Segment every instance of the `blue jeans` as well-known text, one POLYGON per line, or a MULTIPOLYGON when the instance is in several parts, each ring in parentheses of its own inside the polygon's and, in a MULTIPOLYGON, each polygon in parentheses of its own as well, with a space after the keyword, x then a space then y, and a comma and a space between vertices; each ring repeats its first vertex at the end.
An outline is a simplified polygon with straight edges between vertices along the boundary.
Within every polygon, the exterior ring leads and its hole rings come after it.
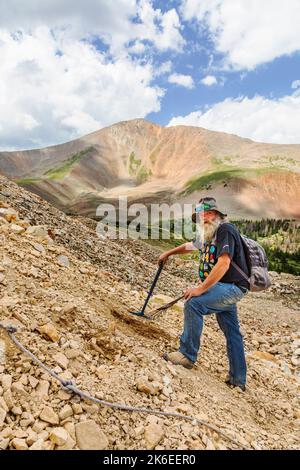
POLYGON ((218 323, 226 338, 227 346, 227 352, 229 363, 229 378, 231 383, 235 385, 246 385, 246 364, 243 340, 238 321, 236 303, 244 297, 245 293, 240 290, 235 284, 218 282, 206 292, 200 296, 194 297, 185 302, 184 313, 184 330, 180 338, 180 352, 192 362, 196 362, 198 353, 200 346, 200 342, 203 326, 203 316, 208 314, 215 313, 218 323))

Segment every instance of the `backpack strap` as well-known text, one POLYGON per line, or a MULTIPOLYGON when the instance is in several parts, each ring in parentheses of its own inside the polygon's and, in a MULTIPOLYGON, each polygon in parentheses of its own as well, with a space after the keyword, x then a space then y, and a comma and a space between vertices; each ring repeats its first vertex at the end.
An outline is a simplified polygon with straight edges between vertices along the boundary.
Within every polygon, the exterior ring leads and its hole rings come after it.
MULTIPOLYGON (((250 277, 248 277, 244 271, 232 260, 231 259, 231 263, 236 270, 250 283, 250 277)), ((223 225, 221 224, 220 224, 216 231, 215 235, 213 239, 214 242, 216 242, 218 229, 219 229, 220 225, 223 225)), ((243 248, 244 250, 244 245, 243 248)))
POLYGON ((231 263, 240 274, 249 282, 250 282, 250 279, 240 267, 232 260, 231 259, 231 263))

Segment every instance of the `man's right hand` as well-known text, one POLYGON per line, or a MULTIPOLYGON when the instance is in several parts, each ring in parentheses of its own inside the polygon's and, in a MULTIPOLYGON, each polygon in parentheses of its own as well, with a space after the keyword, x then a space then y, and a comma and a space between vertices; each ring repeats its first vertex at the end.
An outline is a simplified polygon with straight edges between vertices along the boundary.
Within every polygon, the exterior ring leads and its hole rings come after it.
POLYGON ((162 253, 159 257, 158 262, 158 264, 162 264, 160 263, 164 264, 166 263, 168 258, 170 255, 169 256, 168 252, 164 252, 166 253, 162 253))
POLYGON ((197 250, 194 246, 193 242, 187 242, 183 244, 163 253, 159 256, 158 263, 158 264, 162 263, 165 264, 170 256, 180 254, 186 254, 190 252, 197 250))

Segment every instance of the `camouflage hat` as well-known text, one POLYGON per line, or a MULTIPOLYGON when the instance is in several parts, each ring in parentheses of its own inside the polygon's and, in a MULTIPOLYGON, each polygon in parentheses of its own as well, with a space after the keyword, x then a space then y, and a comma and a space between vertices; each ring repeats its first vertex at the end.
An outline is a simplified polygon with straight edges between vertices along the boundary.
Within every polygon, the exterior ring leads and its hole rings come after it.
POLYGON ((200 199, 195 209, 195 211, 192 215, 192 218, 193 222, 196 222, 196 218, 197 214, 203 211, 211 211, 213 210, 218 212, 222 215, 221 216, 225 217, 228 215, 224 213, 223 213, 218 206, 215 198, 211 197, 205 197, 200 199))

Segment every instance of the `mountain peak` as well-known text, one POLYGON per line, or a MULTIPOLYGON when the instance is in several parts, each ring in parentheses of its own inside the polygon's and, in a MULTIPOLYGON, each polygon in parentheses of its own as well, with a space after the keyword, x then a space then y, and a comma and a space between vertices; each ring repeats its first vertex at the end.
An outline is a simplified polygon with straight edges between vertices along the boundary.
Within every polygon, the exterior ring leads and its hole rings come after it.
POLYGON ((230 134, 207 130, 202 128, 185 126, 164 127, 142 118, 120 122, 65 144, 38 150, 0 153, 0 172, 15 179, 22 185, 44 197, 59 207, 86 215, 93 215, 99 203, 108 200, 117 201, 119 194, 127 195, 132 201, 145 202, 168 202, 174 200, 183 202, 182 195, 198 200, 202 191, 214 191, 218 197, 225 199, 230 214, 266 216, 298 216, 299 212, 290 201, 296 201, 300 196, 300 189, 298 168, 300 159, 300 145, 262 144, 230 134), (257 190, 255 184, 259 184, 259 198, 254 194, 257 190), (274 204, 275 192, 280 203, 274 204))

